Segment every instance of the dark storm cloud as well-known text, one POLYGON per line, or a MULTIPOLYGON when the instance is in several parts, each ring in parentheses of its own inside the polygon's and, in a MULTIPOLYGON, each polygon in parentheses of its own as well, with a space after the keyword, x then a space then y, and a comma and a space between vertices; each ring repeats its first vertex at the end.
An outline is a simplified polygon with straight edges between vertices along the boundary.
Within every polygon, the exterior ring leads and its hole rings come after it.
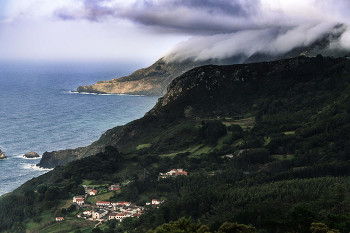
POLYGON ((244 28, 252 28, 256 27, 255 23, 251 23, 250 20, 254 15, 258 15, 259 11, 258 9, 260 4, 259 0, 187 0, 137 1, 127 6, 123 6, 110 0, 86 0, 82 1, 82 7, 78 9, 62 8, 55 11, 55 16, 64 20, 76 20, 83 19, 91 21, 102 21, 110 17, 120 18, 129 20, 139 24, 149 26, 161 31, 182 32, 196 34, 213 34, 229 32, 240 30, 244 28), (106 3, 112 3, 107 6, 106 3))
POLYGON ((135 4, 131 10, 121 12, 121 16, 141 24, 156 27, 159 29, 165 29, 187 33, 212 34, 236 31, 241 29, 255 27, 248 21, 253 15, 258 13, 259 1, 255 0, 237 1, 219 0, 185 0, 173 1, 164 1, 160 2, 146 1, 139 4, 135 4))
POLYGON ((77 9, 64 8, 58 9, 54 12, 55 16, 63 20, 73 20, 84 19, 97 22, 109 16, 115 16, 115 9, 101 5, 108 0, 85 0, 81 2, 84 4, 81 8, 77 9))
POLYGON ((198 60, 227 58, 237 55, 249 56, 259 52, 274 54, 284 53, 296 47, 309 45, 330 32, 334 31, 336 25, 342 25, 343 35, 339 40, 334 42, 332 46, 350 47, 350 34, 348 27, 350 20, 349 14, 350 4, 349 0, 148 0, 128 2, 117 0, 76 0, 81 2, 81 7, 75 9, 67 8, 58 9, 54 14, 59 18, 65 20, 86 20, 100 22, 111 18, 128 20, 136 24, 145 26, 158 32, 183 33, 194 37, 176 46, 166 57, 170 60, 178 60, 191 59, 198 60))

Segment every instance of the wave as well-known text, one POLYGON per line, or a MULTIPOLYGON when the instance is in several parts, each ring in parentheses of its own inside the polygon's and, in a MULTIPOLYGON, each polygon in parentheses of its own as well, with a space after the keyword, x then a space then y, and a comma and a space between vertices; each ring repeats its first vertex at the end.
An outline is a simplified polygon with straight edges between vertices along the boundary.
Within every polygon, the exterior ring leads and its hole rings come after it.
POLYGON ((54 169, 52 168, 44 168, 37 166, 34 164, 21 164, 22 166, 22 168, 27 169, 39 171, 50 171, 54 169))
POLYGON ((90 95, 94 95, 109 96, 130 96, 139 97, 143 97, 146 95, 141 95, 125 94, 116 94, 100 93, 94 93, 86 92, 70 91, 66 91, 63 93, 73 94, 77 94, 90 95))
POLYGON ((40 157, 32 158, 28 158, 24 156, 26 154, 14 154, 12 157, 24 159, 29 160, 34 160, 41 159, 41 155, 40 157))

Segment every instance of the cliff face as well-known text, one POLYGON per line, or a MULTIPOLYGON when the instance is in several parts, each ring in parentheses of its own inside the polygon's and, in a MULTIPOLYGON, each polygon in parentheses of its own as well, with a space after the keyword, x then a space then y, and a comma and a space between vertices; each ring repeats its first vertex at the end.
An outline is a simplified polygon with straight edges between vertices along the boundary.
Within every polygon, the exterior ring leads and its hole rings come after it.
MULTIPOLYGON (((88 147, 44 153, 39 165, 43 167, 52 167, 95 154, 104 150, 105 146, 109 145, 117 147, 120 152, 127 152, 139 145, 150 143, 150 141, 160 149, 168 133, 164 133, 164 129, 170 129, 170 127, 177 127, 175 123, 182 119, 198 119, 239 116, 250 112, 262 111, 269 106, 268 102, 272 103, 277 95, 284 102, 288 101, 298 103, 304 98, 300 93, 307 94, 304 90, 306 86, 311 90, 317 90, 317 84, 329 79, 327 75, 337 73, 341 74, 346 70, 350 70, 350 60, 344 58, 334 59, 321 57, 311 58, 303 56, 296 58, 271 62, 223 66, 208 65, 193 69, 180 76, 171 82, 164 97, 160 98, 155 107, 151 110, 141 119, 131 122, 124 126, 111 129, 102 135, 100 139, 88 147)), ((168 146, 170 140, 176 140, 177 136, 173 138, 166 138, 168 146)))
POLYGON ((192 62, 168 63, 162 58, 149 67, 138 70, 131 74, 131 75, 120 78, 109 80, 111 81, 100 81, 93 85, 85 86, 81 86, 77 88, 77 92, 100 93, 123 94, 148 95, 162 95, 165 93, 167 85, 171 82, 170 81, 187 71, 197 66, 205 64, 201 62, 192 62))

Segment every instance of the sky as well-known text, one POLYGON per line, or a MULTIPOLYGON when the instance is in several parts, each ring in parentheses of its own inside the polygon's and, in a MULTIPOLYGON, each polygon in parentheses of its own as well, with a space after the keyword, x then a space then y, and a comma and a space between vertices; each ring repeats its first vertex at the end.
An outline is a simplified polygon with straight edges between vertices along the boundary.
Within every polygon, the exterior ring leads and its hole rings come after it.
POLYGON ((0 7, 0 59, 63 60, 112 60, 135 61, 150 64, 164 55, 169 60, 187 60, 222 59, 241 54, 248 56, 258 52, 276 54, 285 52, 298 46, 307 46, 331 32, 342 31, 342 36, 332 46, 350 49, 350 13, 350 0, 344 0, 61 0, 57 1, 49 0, 1 0, 0 7))

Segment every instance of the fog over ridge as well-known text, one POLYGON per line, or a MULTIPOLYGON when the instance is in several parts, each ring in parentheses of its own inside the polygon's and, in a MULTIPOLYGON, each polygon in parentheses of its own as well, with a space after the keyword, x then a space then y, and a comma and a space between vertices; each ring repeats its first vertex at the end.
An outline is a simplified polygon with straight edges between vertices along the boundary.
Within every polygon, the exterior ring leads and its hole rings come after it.
POLYGON ((191 35, 190 39, 179 44, 166 54, 166 60, 171 61, 220 59, 224 59, 239 55, 248 57, 258 53, 276 55, 288 52, 297 47, 308 46, 330 34, 339 34, 330 42, 329 49, 350 49, 350 17, 348 13, 350 9, 350 1, 346 0, 161 0, 131 1, 123 4, 120 0, 75 0, 82 4, 77 8, 59 8, 54 13, 57 18, 64 20, 88 20, 98 23, 111 18, 130 21, 137 24, 145 26, 159 33, 173 33, 191 35))

